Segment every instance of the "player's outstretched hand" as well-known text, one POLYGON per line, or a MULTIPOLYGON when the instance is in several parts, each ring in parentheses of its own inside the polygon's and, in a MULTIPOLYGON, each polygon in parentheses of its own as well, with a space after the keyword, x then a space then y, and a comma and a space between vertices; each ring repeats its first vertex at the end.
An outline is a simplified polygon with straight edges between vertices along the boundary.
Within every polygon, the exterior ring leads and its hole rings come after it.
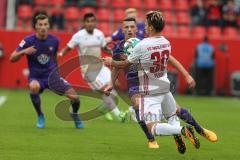
POLYGON ((195 80, 193 79, 191 75, 189 75, 185 77, 185 79, 187 83, 189 88, 195 88, 196 84, 195 80))
POLYGON ((34 46, 30 46, 32 47, 29 47, 24 50, 24 54, 29 55, 30 55, 37 51, 37 50, 34 46))
POLYGON ((111 66, 112 60, 112 58, 110 57, 104 57, 106 58, 102 58, 103 63, 106 65, 111 66))
POLYGON ((57 55, 59 57, 63 57, 63 52, 58 52, 57 55))
POLYGON ((105 93, 108 97, 109 96, 111 91, 112 91, 113 87, 112 83, 109 83, 104 90, 104 95, 105 93))

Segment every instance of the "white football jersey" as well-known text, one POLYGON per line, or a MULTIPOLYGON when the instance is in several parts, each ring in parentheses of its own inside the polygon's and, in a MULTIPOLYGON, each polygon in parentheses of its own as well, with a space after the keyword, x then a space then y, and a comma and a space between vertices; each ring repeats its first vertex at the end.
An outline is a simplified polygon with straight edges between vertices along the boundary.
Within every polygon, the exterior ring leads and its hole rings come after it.
POLYGON ((169 92, 170 88, 170 82, 167 77, 167 66, 169 57, 171 53, 171 47, 170 43, 167 39, 162 36, 158 37, 152 37, 146 38, 144 39, 135 46, 133 50, 133 53, 128 56, 128 60, 133 63, 140 63, 140 68, 141 68, 138 72, 140 87, 139 89, 141 93, 143 93, 147 95, 150 94, 154 94, 165 93, 169 92))
POLYGON ((101 61, 100 59, 101 57, 101 49, 106 46, 106 43, 105 38, 103 32, 98 29, 95 28, 93 32, 93 34, 89 34, 86 30, 87 29, 82 29, 80 30, 72 36, 71 40, 70 40, 67 45, 70 49, 71 48, 77 47, 81 66, 83 72, 87 72, 86 71, 88 67, 90 63, 92 68, 92 69, 89 70, 100 70, 99 66, 100 65, 101 61), (94 64, 99 64, 99 65, 96 65, 94 64))

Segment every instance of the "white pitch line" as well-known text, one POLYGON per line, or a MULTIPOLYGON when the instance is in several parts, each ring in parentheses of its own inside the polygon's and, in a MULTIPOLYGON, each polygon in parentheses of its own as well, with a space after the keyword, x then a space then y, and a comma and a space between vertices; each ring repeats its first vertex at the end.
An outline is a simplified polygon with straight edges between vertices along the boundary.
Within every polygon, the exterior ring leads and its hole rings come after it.
POLYGON ((0 107, 6 102, 7 98, 6 96, 0 96, 0 107))

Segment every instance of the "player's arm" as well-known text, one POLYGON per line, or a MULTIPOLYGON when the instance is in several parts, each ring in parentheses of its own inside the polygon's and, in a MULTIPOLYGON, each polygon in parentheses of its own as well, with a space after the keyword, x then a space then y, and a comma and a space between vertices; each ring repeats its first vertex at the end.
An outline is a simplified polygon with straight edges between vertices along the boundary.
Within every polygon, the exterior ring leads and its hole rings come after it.
POLYGON ((16 50, 12 52, 12 53, 9 59, 10 59, 11 62, 17 62, 22 56, 26 55, 30 55, 37 51, 34 47, 35 46, 30 46, 30 47, 23 49, 19 51, 16 50))
POLYGON ((132 64, 129 60, 120 61, 116 61, 111 58, 112 57, 106 57, 108 58, 103 58, 104 63, 107 65, 111 65, 113 67, 118 68, 122 68, 123 69, 127 67, 132 64))
POLYGON ((71 39, 67 44, 58 54, 58 56, 62 57, 63 56, 64 56, 77 46, 79 42, 79 36, 76 34, 74 34, 71 39))
POLYGON ((65 46, 58 54, 58 56, 62 56, 60 57, 64 56, 74 48, 70 48, 69 46, 65 46))
POLYGON ((192 77, 183 66, 179 61, 172 56, 170 55, 169 59, 169 63, 175 67, 185 78, 185 79, 189 86, 189 88, 194 88, 196 84, 195 80, 192 78, 192 77))
POLYGON ((109 54, 112 55, 112 50, 111 49, 106 46, 108 45, 105 45, 102 49, 104 52, 109 54))

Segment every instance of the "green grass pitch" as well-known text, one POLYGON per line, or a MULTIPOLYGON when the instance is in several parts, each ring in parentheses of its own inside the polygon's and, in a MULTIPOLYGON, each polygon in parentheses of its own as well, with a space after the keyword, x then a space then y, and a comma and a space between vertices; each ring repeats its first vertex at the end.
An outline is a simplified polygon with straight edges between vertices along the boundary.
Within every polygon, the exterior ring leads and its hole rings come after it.
MULTIPOLYGON (((187 147, 187 151, 184 155, 180 155, 177 151, 172 137, 157 137, 160 148, 156 150, 151 150, 147 148, 147 141, 138 125, 133 122, 122 124, 116 121, 108 121, 102 117, 90 121, 84 122, 84 129, 79 130, 75 129, 72 122, 66 122, 58 119, 54 112, 54 107, 61 99, 66 99, 50 92, 44 92, 41 97, 43 110, 46 118, 46 129, 38 129, 35 127, 36 119, 36 115, 31 104, 27 91, 23 90, 0 90, 0 95, 7 95, 7 101, 0 108, 0 160, 94 160, 186 160, 240 160, 240 140, 240 98, 210 97, 198 97, 176 96, 177 102, 186 108, 190 109, 195 118, 205 127, 215 131, 217 133, 219 141, 216 143, 211 143, 200 137, 201 147, 198 151, 186 140, 187 147)), ((91 109, 88 106, 93 106, 102 102, 97 99, 81 96, 81 112, 91 109)), ((127 105, 122 101, 120 101, 120 109, 126 109, 127 105)))

